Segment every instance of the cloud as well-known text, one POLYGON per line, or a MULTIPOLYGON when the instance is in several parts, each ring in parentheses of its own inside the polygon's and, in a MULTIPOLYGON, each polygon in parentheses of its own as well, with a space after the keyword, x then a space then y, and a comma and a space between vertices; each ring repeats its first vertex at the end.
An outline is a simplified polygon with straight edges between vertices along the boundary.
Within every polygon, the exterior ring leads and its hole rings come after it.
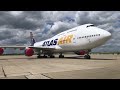
POLYGON ((23 12, 24 11, 18 11, 20 12, 16 11, 10 11, 10 15, 11 14, 15 16, 21 15, 23 12))
POLYGON ((56 21, 50 30, 51 33, 56 34, 71 28, 77 26, 77 24, 73 22, 74 23, 64 22, 58 21, 57 23, 56 21))

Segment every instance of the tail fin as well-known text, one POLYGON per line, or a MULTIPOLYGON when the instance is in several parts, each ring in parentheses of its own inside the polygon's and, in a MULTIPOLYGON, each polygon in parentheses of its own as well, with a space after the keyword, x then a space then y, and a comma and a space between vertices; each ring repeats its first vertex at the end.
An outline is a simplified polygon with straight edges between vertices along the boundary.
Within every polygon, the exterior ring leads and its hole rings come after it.
POLYGON ((34 33, 30 32, 30 36, 31 42, 31 46, 33 46, 36 41, 35 40, 33 36, 33 34, 34 33))

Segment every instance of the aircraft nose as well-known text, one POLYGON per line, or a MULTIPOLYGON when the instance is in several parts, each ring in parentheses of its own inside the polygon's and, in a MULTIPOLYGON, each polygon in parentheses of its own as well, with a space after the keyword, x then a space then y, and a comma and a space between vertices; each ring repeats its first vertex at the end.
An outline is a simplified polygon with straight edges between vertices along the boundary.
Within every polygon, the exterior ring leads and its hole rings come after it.
POLYGON ((111 37, 111 33, 107 31, 105 33, 105 37, 109 39, 111 37))
POLYGON ((104 30, 101 38, 102 39, 105 41, 109 40, 111 37, 111 33, 107 31, 104 30))

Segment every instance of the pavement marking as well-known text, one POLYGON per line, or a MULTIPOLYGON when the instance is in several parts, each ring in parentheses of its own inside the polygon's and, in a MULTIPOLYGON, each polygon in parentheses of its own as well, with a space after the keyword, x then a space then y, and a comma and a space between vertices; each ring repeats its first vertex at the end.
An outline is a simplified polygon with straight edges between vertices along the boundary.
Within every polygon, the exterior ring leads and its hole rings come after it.
POLYGON ((46 76, 42 74, 38 74, 34 75, 27 75, 25 76, 29 79, 51 79, 51 78, 46 76))
POLYGON ((0 66, 0 78, 2 77, 6 77, 5 76, 3 72, 2 66, 0 66))
POLYGON ((23 75, 21 76, 16 76, 4 77, 0 78, 1 79, 28 79, 23 75))
POLYGON ((25 73, 17 73, 7 74, 6 78, 7 77, 17 76, 28 75, 32 75, 28 72, 23 72, 25 73))
POLYGON ((5 71, 4 70, 2 66, 2 71, 5 77, 6 77, 5 71))

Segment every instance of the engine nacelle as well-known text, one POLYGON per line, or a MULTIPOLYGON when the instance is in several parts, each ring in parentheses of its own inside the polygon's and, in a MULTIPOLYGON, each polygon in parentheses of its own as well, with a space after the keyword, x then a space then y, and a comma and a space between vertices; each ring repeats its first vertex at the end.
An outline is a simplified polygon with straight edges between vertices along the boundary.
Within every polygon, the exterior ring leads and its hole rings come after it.
POLYGON ((85 55, 86 53, 86 51, 82 50, 80 51, 76 51, 75 54, 80 55, 85 55))
POLYGON ((4 52, 4 49, 2 48, 0 48, 0 54, 1 56, 4 52))
POLYGON ((32 56, 34 54, 34 50, 31 48, 27 48, 25 51, 25 55, 28 56, 32 56))

